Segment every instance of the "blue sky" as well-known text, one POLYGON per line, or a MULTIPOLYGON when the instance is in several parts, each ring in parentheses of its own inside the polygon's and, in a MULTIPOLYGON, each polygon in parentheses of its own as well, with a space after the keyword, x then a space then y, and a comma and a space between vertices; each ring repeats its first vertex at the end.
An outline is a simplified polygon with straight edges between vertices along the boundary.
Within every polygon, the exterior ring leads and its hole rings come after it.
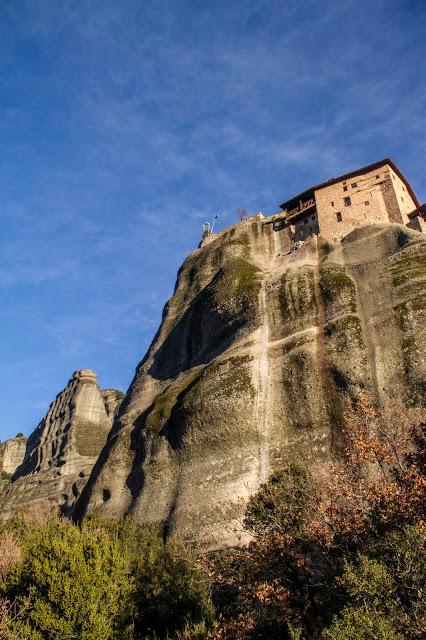
POLYGON ((0 288, 1 292, 0 439, 32 431, 75 368, 96 369, 102 386, 126 389, 157 328, 165 301, 172 294, 177 268, 199 240, 202 222, 220 211, 222 227, 234 222, 235 208, 274 213, 282 200, 315 183, 390 155, 410 179, 421 201, 426 200, 426 5, 423 0, 320 0, 175 1, 165 0, 1 0, 0 5, 0 165, 0 288))

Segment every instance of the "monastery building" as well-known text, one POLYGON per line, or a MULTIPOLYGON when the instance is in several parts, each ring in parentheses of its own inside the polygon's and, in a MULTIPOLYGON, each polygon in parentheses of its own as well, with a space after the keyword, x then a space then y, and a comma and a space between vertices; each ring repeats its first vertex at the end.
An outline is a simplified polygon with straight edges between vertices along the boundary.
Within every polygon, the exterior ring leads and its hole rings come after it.
POLYGON ((314 186, 280 205, 284 213, 285 225, 291 227, 294 242, 302 242, 314 235, 318 235, 327 240, 338 240, 355 228, 369 224, 385 222, 403 224, 419 231, 426 231, 426 205, 421 206, 409 182, 391 159, 385 159, 314 186))

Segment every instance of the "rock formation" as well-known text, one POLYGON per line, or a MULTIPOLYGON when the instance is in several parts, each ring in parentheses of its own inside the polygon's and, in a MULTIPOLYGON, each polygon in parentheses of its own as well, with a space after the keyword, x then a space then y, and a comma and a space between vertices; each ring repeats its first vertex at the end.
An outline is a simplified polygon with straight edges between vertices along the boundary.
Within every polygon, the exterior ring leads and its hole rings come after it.
POLYGON ((0 474, 12 475, 18 466, 22 463, 25 453, 27 440, 25 436, 17 436, 6 441, 0 444, 0 474))
POLYGON ((240 525, 245 503, 272 471, 289 459, 301 459, 314 466, 327 458, 339 439, 346 393, 355 396, 365 387, 382 403, 393 397, 409 405, 424 404, 426 385, 425 355, 426 299, 426 236, 397 224, 367 225, 330 244, 315 236, 296 251, 290 251, 289 232, 277 216, 268 219, 252 218, 209 238, 186 259, 179 272, 174 295, 165 307, 162 324, 135 376, 107 442, 74 509, 76 520, 94 512, 109 518, 131 513, 140 522, 160 526, 165 537, 173 534, 211 548, 233 544, 244 539, 240 525))
POLYGON ((60 508, 63 513, 68 513, 85 482, 106 440, 117 409, 123 397, 121 392, 113 390, 100 391, 95 372, 85 369, 75 372, 64 390, 60 392, 50 407, 46 415, 27 441, 25 456, 20 465, 14 472, 12 482, 0 498, 0 519, 6 519, 18 510, 29 508, 52 510, 60 508))

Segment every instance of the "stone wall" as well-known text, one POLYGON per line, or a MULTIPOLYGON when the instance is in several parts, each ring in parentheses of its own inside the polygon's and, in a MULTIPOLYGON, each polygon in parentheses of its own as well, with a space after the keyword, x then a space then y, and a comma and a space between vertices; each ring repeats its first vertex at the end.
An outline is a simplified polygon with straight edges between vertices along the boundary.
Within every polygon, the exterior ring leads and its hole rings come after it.
POLYGON ((318 218, 315 207, 312 212, 307 211, 304 217, 291 226, 293 237, 294 242, 304 241, 313 236, 318 235, 319 231, 318 218))
POLYGON ((327 240, 339 239, 346 235, 353 229, 370 224, 389 222, 407 224, 409 220, 407 214, 416 207, 404 184, 387 164, 380 168, 322 188, 315 192, 319 224, 321 237, 327 240), (350 205, 345 205, 345 200, 350 197, 350 205))
MULTIPOLYGON (((409 221, 408 214, 412 212, 417 206, 410 195, 404 183, 397 174, 395 174, 391 168, 389 168, 390 178, 391 180, 398 209, 402 218, 402 223, 406 225, 409 221)), ((393 219, 389 220, 393 223, 393 219)))

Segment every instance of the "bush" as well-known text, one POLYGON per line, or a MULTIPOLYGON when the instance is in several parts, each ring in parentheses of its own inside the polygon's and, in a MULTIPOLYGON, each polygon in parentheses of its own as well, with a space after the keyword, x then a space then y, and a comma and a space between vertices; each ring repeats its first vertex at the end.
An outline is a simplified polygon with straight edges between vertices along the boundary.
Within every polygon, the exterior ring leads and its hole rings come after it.
POLYGON ((138 538, 137 553, 133 553, 132 564, 132 572, 135 582, 134 604, 135 608, 134 618, 137 637, 141 637, 154 632, 161 638, 179 632, 182 638, 200 638, 205 636, 205 629, 212 621, 214 612, 207 586, 206 579, 201 572, 196 561, 184 546, 175 542, 165 544, 157 535, 145 530, 138 538))
POLYGON ((258 492, 250 501, 247 508, 244 523, 245 527, 254 533, 261 534, 271 531, 278 531, 296 537, 303 536, 309 517, 314 487, 312 479, 306 467, 299 464, 291 463, 282 470, 271 477, 267 482, 263 484, 258 492))
POLYGON ((392 622, 383 616, 358 608, 350 607, 345 609, 341 618, 334 621, 331 627, 323 632, 322 638, 325 640, 404 640, 404 636, 397 632, 392 622))
POLYGON ((85 527, 81 529, 62 521, 54 520, 32 534, 24 548, 24 560, 10 576, 7 595, 17 600, 21 607, 28 606, 25 621, 19 620, 11 627, 15 633, 19 632, 25 638, 37 639, 76 638, 83 640, 94 640, 126 637, 122 612, 130 606, 129 599, 133 585, 128 572, 128 563, 117 542, 113 541, 102 528, 85 527))
POLYGON ((22 552, 21 547, 15 535, 12 532, 6 531, 0 535, 0 583, 4 583, 15 566, 21 562, 22 558, 22 552))
POLYGON ((63 520, 53 519, 46 524, 30 527, 25 520, 17 519, 4 525, 0 530, 0 553, 4 552, 0 564, 3 581, 3 617, 0 621, 0 638, 21 638, 29 640, 49 640, 78 638, 84 640, 164 639, 171 637, 181 640, 200 640, 206 636, 214 614, 205 578, 200 571, 197 562, 181 543, 165 544, 156 533, 140 527, 129 519, 116 522, 104 522, 98 519, 89 520, 79 528, 63 520))
POLYGON ((342 435, 341 456, 315 468, 292 463, 273 475, 249 502, 244 523, 255 538, 247 549, 217 554, 211 558, 210 570, 214 577, 213 587, 214 601, 221 614, 222 627, 216 637, 236 640, 257 638, 351 640, 371 639, 386 640, 416 640, 426 636, 424 531, 426 495, 426 409, 409 410, 396 406, 378 409, 364 393, 346 412, 347 427, 342 435))
POLYGON ((420 527, 412 526, 400 531, 393 531, 367 550, 369 555, 358 553, 356 559, 351 562, 345 561, 342 576, 336 580, 336 590, 344 589, 344 605, 339 616, 335 617, 330 627, 323 632, 323 638, 329 640, 354 640, 358 638, 392 640, 403 638, 422 638, 426 628, 426 618, 424 609, 426 568, 424 533, 420 527))

